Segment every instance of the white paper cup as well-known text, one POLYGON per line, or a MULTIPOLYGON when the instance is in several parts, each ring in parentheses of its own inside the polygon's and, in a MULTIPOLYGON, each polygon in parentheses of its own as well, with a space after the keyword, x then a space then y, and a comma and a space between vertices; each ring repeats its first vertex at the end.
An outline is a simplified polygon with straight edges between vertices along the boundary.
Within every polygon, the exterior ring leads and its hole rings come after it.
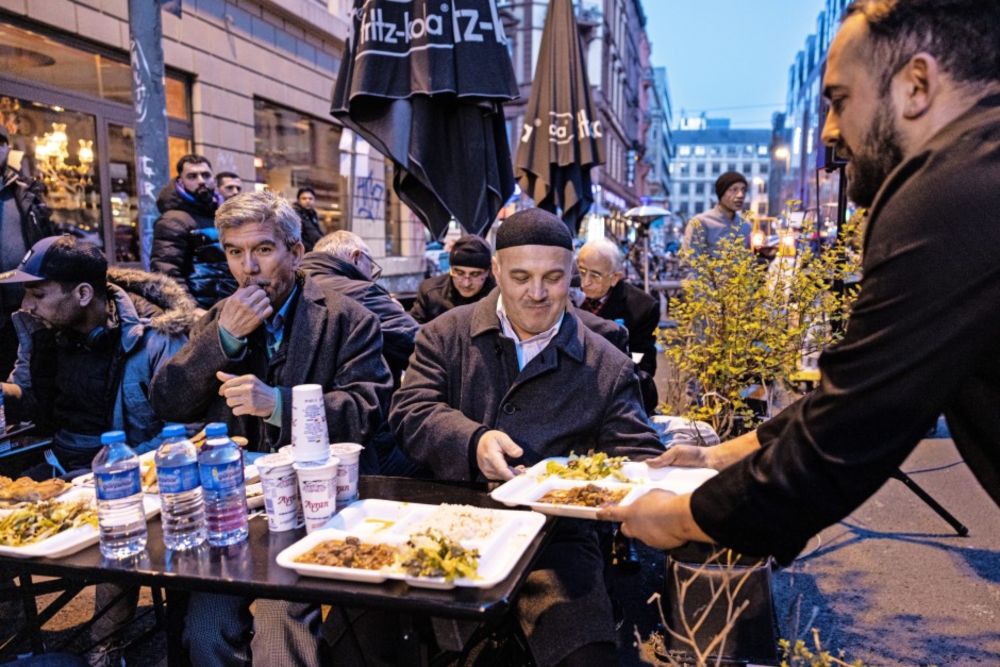
POLYGON ((303 526, 303 514, 296 473, 293 467, 293 462, 290 455, 278 453, 260 457, 256 463, 260 475, 269 530, 273 532, 282 532, 303 526))
POLYGON ((330 445, 330 454, 339 460, 337 475, 337 488, 336 497, 338 509, 342 508, 358 498, 359 460, 361 452, 364 448, 361 444, 343 442, 330 445))
POLYGON ((308 533, 322 527, 336 512, 336 481, 337 471, 339 460, 335 457, 329 457, 325 463, 317 464, 301 463, 295 462, 293 466, 297 475, 306 529, 308 533))
POLYGON ((296 463, 321 462, 327 458, 329 450, 329 438, 322 387, 316 383, 292 387, 292 438, 293 458, 296 463))

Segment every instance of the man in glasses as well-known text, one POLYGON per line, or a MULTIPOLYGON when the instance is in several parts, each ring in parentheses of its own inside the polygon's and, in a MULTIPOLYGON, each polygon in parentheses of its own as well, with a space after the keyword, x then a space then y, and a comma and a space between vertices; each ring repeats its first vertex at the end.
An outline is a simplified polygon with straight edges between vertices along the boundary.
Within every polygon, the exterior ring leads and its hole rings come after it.
POLYGON ((418 295, 410 313, 415 320, 422 324, 429 322, 445 312, 457 306, 475 303, 492 291, 496 284, 490 270, 491 250, 488 244, 479 236, 467 235, 456 240, 450 253, 450 268, 449 273, 426 279, 419 285, 418 295))
POLYGON ((629 348, 632 353, 643 355, 637 363, 640 370, 648 376, 649 380, 643 382, 644 401, 648 410, 656 404, 656 385, 650 380, 656 375, 657 353, 655 343, 655 331, 659 323, 659 304, 652 296, 624 281, 624 259, 622 251, 615 243, 605 238, 586 243, 579 251, 577 262, 581 282, 580 286, 586 297, 581 305, 581 309, 611 321, 621 320, 629 334, 629 348))

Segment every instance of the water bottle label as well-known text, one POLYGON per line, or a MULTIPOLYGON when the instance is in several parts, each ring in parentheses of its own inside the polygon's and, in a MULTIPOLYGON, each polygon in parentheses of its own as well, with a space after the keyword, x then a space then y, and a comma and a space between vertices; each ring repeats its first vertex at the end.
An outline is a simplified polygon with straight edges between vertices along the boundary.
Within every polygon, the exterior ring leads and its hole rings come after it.
POLYGON ((157 476, 160 493, 170 494, 183 493, 197 488, 200 484, 199 472, 197 462, 184 465, 157 468, 157 476))
POLYGON ((137 467, 128 470, 113 472, 103 472, 95 474, 96 494, 98 500, 108 501, 128 498, 137 494, 141 493, 141 480, 139 468, 137 467))
POLYGON ((244 473, 241 458, 234 461, 215 465, 209 464, 200 466, 200 475, 203 488, 207 491, 225 491, 241 486, 244 482, 244 473))

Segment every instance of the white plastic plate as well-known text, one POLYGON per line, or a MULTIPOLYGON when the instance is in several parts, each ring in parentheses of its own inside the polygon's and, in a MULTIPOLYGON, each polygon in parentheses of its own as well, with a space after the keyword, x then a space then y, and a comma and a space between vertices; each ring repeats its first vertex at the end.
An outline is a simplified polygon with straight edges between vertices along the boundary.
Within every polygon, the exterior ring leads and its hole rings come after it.
POLYGON ((510 507, 527 506, 538 512, 555 516, 590 519, 595 519, 599 509, 573 505, 561 505, 537 502, 539 498, 551 489, 581 487, 591 483, 601 486, 632 487, 632 491, 618 504, 627 505, 643 494, 656 488, 679 494, 690 493, 706 481, 717 474, 716 470, 705 468, 685 468, 679 467, 651 468, 642 462, 626 462, 621 469, 628 480, 627 484, 609 476, 597 481, 571 480, 546 475, 547 462, 554 461, 565 464, 568 457, 553 457, 539 462, 524 472, 493 490, 490 495, 496 500, 510 507))
POLYGON ((450 582, 441 577, 410 577, 400 569, 366 570, 301 563, 294 560, 321 542, 353 536, 367 543, 404 547, 410 533, 419 530, 421 524, 439 506, 377 499, 367 499, 353 503, 332 518, 325 527, 314 532, 282 551, 276 558, 278 565, 296 571, 299 575, 371 583, 381 583, 387 580, 401 580, 414 587, 449 589, 456 587, 491 588, 506 578, 545 522, 545 518, 537 513, 506 510, 489 510, 499 522, 488 538, 459 540, 464 547, 480 549, 480 557, 476 579, 459 578, 450 582))
MULTIPOLYGON (((21 558, 43 557, 50 558, 59 558, 73 554, 98 542, 99 534, 97 527, 83 526, 65 531, 35 543, 17 547, 0 545, 0 554, 21 558)), ((59 502, 71 502, 85 498, 88 498, 95 502, 93 489, 83 488, 76 488, 58 498, 59 502)), ((144 493, 143 498, 147 520, 157 515, 160 510, 160 502, 158 496, 144 493)))

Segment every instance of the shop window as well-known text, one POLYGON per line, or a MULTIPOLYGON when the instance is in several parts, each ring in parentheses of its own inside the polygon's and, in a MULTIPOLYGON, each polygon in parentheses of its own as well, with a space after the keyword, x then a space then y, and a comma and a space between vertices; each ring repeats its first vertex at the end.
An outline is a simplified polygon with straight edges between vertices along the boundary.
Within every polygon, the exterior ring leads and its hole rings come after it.
MULTIPOLYGON (((0 73, 38 85, 48 86, 61 91, 67 91, 122 104, 132 107, 132 74, 127 54, 102 54, 84 50, 42 34, 7 23, 0 23, 0 73)), ((186 121, 190 118, 190 106, 187 83, 182 77, 168 73, 165 88, 168 117, 186 121)))
POLYGON ((349 228, 345 214, 347 207, 347 178, 341 175, 349 173, 350 155, 341 150, 341 129, 337 126, 260 99, 255 99, 255 158, 256 180, 293 201, 298 188, 311 187, 316 191, 316 209, 325 232, 349 228))
POLYGON ((99 170, 95 147, 96 135, 96 118, 92 115, 10 98, 1 98, 0 103, 11 134, 10 141, 12 148, 24 152, 22 169, 42 182, 45 188, 45 199, 52 212, 52 219, 57 230, 103 245, 101 230, 101 200, 99 170))

